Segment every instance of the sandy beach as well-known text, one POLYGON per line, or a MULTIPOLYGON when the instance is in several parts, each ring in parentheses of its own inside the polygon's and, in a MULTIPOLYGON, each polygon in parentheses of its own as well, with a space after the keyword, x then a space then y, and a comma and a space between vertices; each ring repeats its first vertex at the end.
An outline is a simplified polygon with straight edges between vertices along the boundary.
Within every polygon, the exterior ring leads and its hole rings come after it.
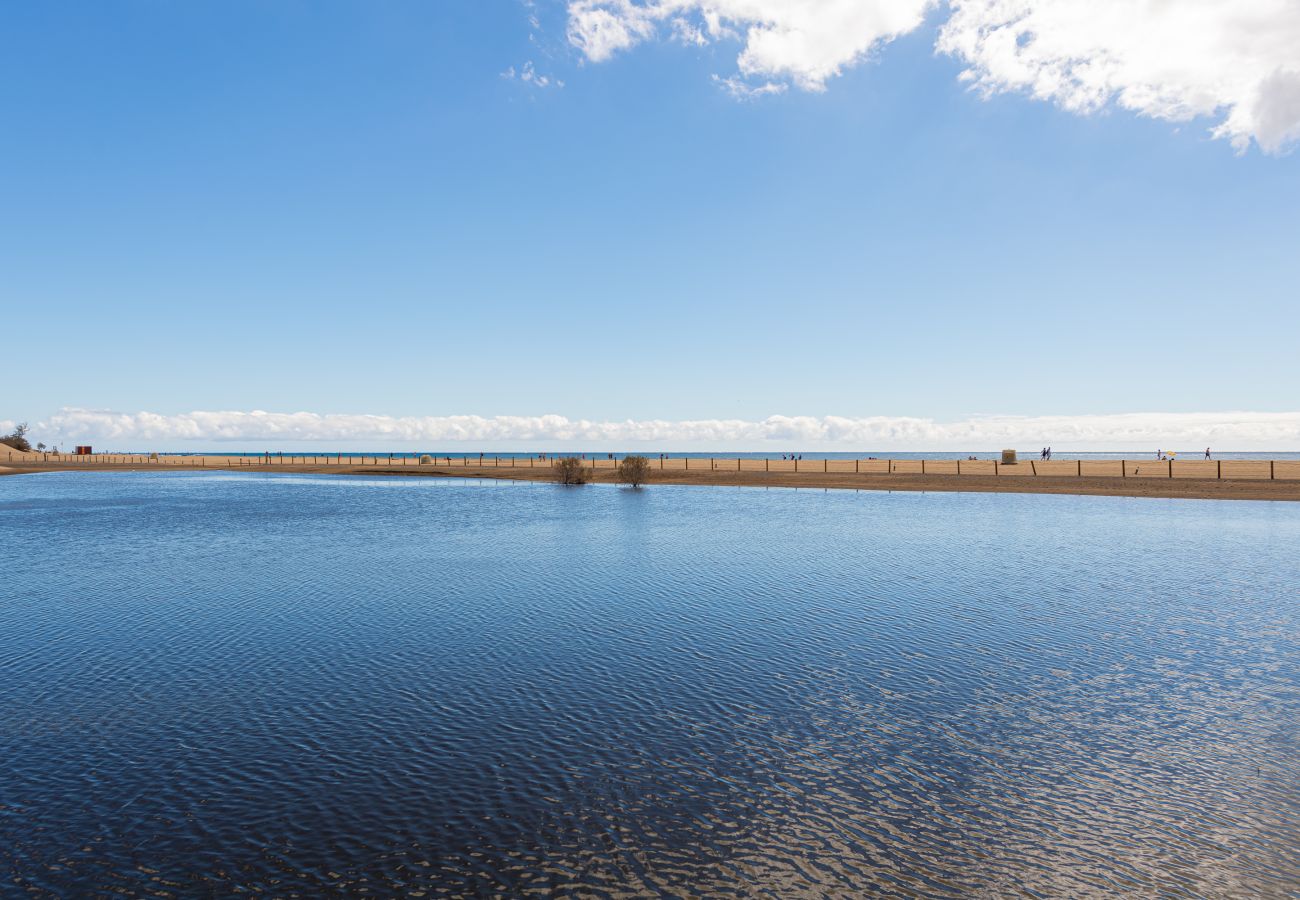
MULTIPOLYGON (((1239 460, 1166 462, 1131 460, 1024 462, 1014 466, 998 465, 991 460, 814 460, 794 461, 726 458, 652 460, 649 483, 810 489, 1071 494, 1202 499, 1300 500, 1300 460, 1239 460)), ((15 453, 8 457, 0 453, 0 476, 68 470, 216 470, 351 475, 480 478, 537 481, 553 481, 551 462, 527 457, 485 458, 484 462, 441 457, 441 464, 422 464, 412 458, 312 456, 256 457, 160 455, 155 461, 146 456, 49 456, 15 453)), ((615 481, 614 460, 589 460, 591 481, 609 483, 615 481)))

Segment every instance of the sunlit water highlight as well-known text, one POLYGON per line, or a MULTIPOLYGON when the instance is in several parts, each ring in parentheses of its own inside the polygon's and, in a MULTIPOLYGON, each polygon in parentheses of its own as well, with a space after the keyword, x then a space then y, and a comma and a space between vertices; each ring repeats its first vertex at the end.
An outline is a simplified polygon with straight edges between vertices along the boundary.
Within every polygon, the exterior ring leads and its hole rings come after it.
POLYGON ((252 888, 276 895, 343 893, 842 896, 848 893, 1290 895, 1300 889, 1300 506, 1276 503, 978 494, 899 494, 654 486, 644 491, 522 483, 215 474, 65 472, 0 480, 0 893, 219 895, 252 888))

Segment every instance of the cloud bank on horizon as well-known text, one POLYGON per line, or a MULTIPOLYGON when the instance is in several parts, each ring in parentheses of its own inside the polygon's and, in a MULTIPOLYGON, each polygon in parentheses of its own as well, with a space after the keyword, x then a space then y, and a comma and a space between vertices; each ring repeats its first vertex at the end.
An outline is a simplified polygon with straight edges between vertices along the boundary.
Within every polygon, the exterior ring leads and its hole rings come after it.
MULTIPOLYGON (((544 450, 553 445, 582 445, 592 449, 677 449, 701 447, 747 450, 776 446, 782 449, 834 448, 920 450, 983 450, 1051 444, 1061 448, 1190 447, 1214 446, 1225 450, 1300 449, 1300 412, 1146 413, 1069 416, 977 416, 954 422, 908 417, 773 416, 757 421, 733 419, 592 421, 556 415, 491 417, 471 415, 414 417, 249 411, 201 411, 172 415, 64 408, 32 429, 48 442, 108 441, 138 449, 185 443, 242 443, 258 450, 275 443, 310 442, 340 446, 355 442, 424 446, 473 443, 476 450, 517 443, 544 450)), ((0 422, 0 431, 13 425, 0 422)))
POLYGON ((1268 154, 1283 154, 1300 142, 1300 3, 1295 0, 1001 0, 719 0, 567 0, 568 39, 590 62, 599 63, 644 42, 665 38, 700 46, 726 41, 741 42, 736 74, 717 79, 737 96, 779 93, 789 85, 812 91, 825 90, 828 80, 863 62, 887 44, 919 28, 933 10, 942 18, 935 49, 966 66, 960 77, 981 94, 1022 93, 1084 115, 1115 105, 1143 116, 1179 123, 1206 117, 1214 122, 1210 132, 1243 153, 1253 142, 1268 154))

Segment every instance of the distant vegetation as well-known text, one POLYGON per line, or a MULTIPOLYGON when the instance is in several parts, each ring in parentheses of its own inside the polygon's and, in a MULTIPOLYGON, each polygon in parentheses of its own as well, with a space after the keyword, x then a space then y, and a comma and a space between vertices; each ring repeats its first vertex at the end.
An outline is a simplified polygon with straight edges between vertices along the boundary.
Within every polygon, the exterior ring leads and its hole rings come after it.
POLYGON ((556 461, 554 466, 557 479, 561 484, 570 485, 577 485, 586 484, 589 479, 589 474, 581 459, 574 457, 565 457, 556 461))
POLYGON ((617 469, 617 481, 635 488, 639 487, 648 480, 650 469, 650 463, 646 457, 637 455, 629 455, 620 462, 617 469))
POLYGON ((21 423, 8 435, 0 436, 0 445, 8 446, 13 449, 26 452, 33 450, 26 437, 28 431, 28 427, 26 423, 21 423))

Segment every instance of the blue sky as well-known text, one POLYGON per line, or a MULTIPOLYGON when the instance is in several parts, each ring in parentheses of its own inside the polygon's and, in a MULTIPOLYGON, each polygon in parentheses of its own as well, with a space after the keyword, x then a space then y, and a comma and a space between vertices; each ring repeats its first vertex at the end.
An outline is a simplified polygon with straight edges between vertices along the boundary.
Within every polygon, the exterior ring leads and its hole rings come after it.
MULTIPOLYGON (((1297 410, 1300 319, 1300 156, 1210 135, 1226 112, 1175 122, 1110 102, 1085 114, 1018 90, 976 91, 958 77, 969 62, 935 50, 948 8, 931 6, 920 26, 870 48, 816 86, 784 63, 745 68, 746 22, 694 44, 672 38, 673 22, 598 60, 574 38, 580 2, 131 2, 7 3, 0 19, 0 291, 6 344, 0 420, 43 422, 69 440, 96 428, 67 410, 177 416, 198 410, 414 417, 555 415, 598 422, 764 421, 767 417, 912 417, 943 423, 979 418, 1297 410), (727 83, 777 91, 738 99, 727 83)), ((210 440, 182 429, 148 435, 157 443, 210 440)))

